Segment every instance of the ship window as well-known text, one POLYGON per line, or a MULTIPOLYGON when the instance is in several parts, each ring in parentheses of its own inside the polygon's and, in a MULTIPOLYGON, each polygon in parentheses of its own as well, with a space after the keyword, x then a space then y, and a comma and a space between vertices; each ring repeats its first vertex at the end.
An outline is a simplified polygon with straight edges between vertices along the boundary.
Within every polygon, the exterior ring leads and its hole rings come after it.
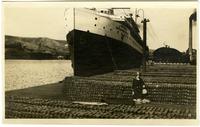
POLYGON ((101 13, 103 13, 103 10, 101 10, 101 13))
POLYGON ((105 29, 105 26, 102 28, 105 29))
POLYGON ((96 26, 96 24, 93 25, 96 26))
POLYGON ((95 20, 97 20, 97 17, 95 17, 95 20))

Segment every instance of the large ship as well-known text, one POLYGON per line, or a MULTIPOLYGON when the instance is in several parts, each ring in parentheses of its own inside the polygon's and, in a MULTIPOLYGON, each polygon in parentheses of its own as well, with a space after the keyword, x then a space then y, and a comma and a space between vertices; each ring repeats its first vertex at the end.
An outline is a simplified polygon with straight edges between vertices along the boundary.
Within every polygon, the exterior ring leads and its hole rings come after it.
POLYGON ((74 71, 74 75, 81 76, 87 76, 105 73, 117 70, 127 69, 139 67, 142 63, 143 54, 144 50, 143 42, 139 34, 138 26, 132 17, 132 13, 124 15, 115 14, 116 9, 112 8, 106 9, 98 9, 94 8, 90 9, 84 8, 72 8, 67 10, 65 15, 66 23, 69 31, 67 34, 67 40, 69 47, 72 64, 74 71))

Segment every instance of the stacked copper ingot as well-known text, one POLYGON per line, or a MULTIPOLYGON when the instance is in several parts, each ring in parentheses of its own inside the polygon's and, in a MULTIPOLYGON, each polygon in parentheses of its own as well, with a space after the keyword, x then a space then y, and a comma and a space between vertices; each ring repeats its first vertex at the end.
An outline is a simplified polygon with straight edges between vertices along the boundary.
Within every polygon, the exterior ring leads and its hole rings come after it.
MULTIPOLYGON (((196 105, 196 72, 195 68, 187 65, 181 65, 182 67, 169 66, 169 71, 166 66, 161 66, 157 68, 153 67, 149 67, 146 73, 142 73, 142 77, 148 89, 148 96, 147 98, 154 102, 170 104, 177 104, 196 105)), ((72 100, 89 101, 98 101, 105 100, 103 101, 109 100, 108 103, 114 101, 118 100, 118 102, 124 104, 123 100, 127 101, 131 101, 132 96, 131 93, 131 89, 132 81, 135 76, 136 72, 135 70, 118 70, 113 73, 106 74, 89 77, 72 77, 65 80, 65 92, 68 97, 72 100)))
POLYGON ((154 119, 196 119, 196 67, 187 65, 156 65, 148 67, 147 72, 142 73, 142 78, 147 86, 148 92, 147 98, 151 100, 150 104, 133 105, 131 91, 132 81, 135 76, 137 70, 118 70, 112 73, 87 77, 67 77, 62 83, 62 92, 64 99, 56 98, 47 98, 39 97, 35 98, 27 97, 22 97, 23 93, 19 96, 14 96, 11 94, 6 94, 6 118, 105 118, 109 119, 122 118, 154 119), (72 103, 75 101, 94 102, 108 103, 108 105, 85 105, 72 103))
POLYGON ((73 103, 69 101, 63 101, 47 99, 37 98, 20 97, 14 96, 10 96, 9 98, 8 96, 9 101, 7 101, 5 106, 6 110, 6 115, 5 113, 6 118, 86 118, 113 119, 117 118, 124 119, 164 119, 193 119, 196 117, 194 112, 190 109, 188 109, 184 106, 174 106, 168 105, 170 106, 160 104, 160 105, 154 103, 142 105, 134 105, 136 106, 119 104, 99 105, 84 105, 76 103, 73 103))

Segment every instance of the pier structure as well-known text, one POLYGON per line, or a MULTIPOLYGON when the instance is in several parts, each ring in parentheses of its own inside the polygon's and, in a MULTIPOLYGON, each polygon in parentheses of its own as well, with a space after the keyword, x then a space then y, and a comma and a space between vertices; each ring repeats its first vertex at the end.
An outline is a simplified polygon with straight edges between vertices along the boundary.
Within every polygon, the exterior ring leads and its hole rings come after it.
POLYGON ((77 76, 71 77, 66 77, 66 79, 59 83, 43 86, 14 91, 8 91, 5 95, 6 99, 5 106, 5 117, 8 118, 95 118, 104 119, 102 118, 111 119, 157 119, 196 119, 196 66, 187 65, 156 64, 152 66, 148 66, 147 72, 142 73, 142 77, 148 89, 148 94, 147 98, 151 100, 150 104, 133 105, 132 103, 131 90, 132 80, 135 76, 137 70, 116 70, 116 72, 99 75, 87 77, 81 77, 77 76))

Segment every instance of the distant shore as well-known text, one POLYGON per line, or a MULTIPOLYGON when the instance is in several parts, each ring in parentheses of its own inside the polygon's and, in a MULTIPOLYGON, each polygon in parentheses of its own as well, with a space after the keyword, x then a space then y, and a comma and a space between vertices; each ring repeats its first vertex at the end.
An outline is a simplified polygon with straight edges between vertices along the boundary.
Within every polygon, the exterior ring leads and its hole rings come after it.
POLYGON ((68 45, 66 41, 62 40, 56 40, 48 38, 43 38, 39 37, 37 38, 19 37, 6 35, 5 38, 5 59, 21 59, 40 60, 44 59, 45 60, 50 59, 48 60, 61 59, 69 59, 69 54, 68 45))

